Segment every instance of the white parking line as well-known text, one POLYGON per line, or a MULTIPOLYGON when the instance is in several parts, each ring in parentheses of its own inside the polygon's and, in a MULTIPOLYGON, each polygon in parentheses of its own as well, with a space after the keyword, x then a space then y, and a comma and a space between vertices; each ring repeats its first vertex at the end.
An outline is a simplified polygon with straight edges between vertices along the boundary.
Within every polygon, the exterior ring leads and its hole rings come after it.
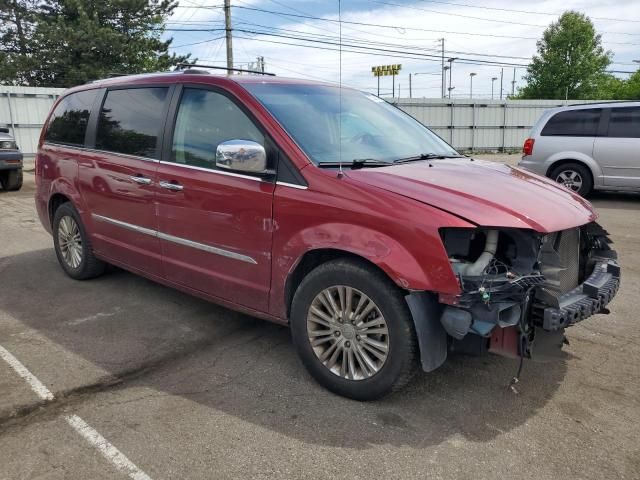
POLYGON ((76 415, 69 415, 64 418, 70 425, 93 446, 109 461, 118 469, 126 473, 131 478, 135 480, 152 480, 147 474, 141 470, 122 453, 94 429, 76 415))
POLYGON ((43 400, 50 401, 54 399, 52 392, 43 384, 14 356, 8 351, 4 347, 0 346, 0 357, 8 363, 21 377, 27 381, 35 393, 43 400))
POLYGON ((74 326, 79 325, 83 323, 90 322, 98 320, 102 318, 112 317, 120 312, 120 308, 116 307, 112 312, 100 312, 96 314, 76 319, 69 320, 64 322, 64 324, 70 326, 74 326))
MULTIPOLYGON (((120 451, 81 418, 76 415, 68 415, 64 417, 68 424, 90 444, 95 448, 113 465, 119 470, 125 473, 133 480, 151 480, 151 477, 141 470, 120 451)), ((53 393, 43 384, 10 352, 0 345, 0 357, 8 363, 22 378, 26 380, 36 394, 43 400, 52 401, 54 397, 53 393)))

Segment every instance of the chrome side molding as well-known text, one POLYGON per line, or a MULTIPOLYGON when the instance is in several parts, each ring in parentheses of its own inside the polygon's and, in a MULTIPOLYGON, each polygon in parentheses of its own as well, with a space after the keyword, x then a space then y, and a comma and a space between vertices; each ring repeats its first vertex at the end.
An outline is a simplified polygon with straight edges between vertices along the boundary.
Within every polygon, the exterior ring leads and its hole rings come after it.
POLYGON ((92 213, 92 218, 96 220, 114 225, 128 230, 147 235, 171 242, 177 244, 193 248, 221 256, 252 264, 257 264, 257 261, 252 257, 216 247, 175 236, 125 222, 108 217, 92 213))

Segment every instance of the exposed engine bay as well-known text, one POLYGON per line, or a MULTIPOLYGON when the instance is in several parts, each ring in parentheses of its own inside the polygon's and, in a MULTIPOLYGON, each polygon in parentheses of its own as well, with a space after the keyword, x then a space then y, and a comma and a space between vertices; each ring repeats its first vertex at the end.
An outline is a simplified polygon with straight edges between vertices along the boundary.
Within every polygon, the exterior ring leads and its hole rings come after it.
POLYGON ((594 314, 608 312, 606 306, 616 293, 619 285, 620 271, 606 231, 595 222, 583 226, 547 234, 541 234, 532 230, 479 228, 475 229, 441 229, 441 237, 462 292, 454 298, 440 298, 441 309, 440 322, 449 337, 449 350, 470 353, 483 353, 487 351, 516 358, 532 358, 535 345, 536 356, 541 358, 564 342, 564 329, 594 314))

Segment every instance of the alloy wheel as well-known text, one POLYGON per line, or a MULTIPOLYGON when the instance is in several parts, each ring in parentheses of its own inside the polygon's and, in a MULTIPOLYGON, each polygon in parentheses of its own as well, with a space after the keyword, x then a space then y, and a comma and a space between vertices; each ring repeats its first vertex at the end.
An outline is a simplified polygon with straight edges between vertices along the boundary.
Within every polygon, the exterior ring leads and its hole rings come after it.
POLYGON ((572 191, 577 192, 582 188, 583 182, 582 176, 577 172, 573 170, 566 170, 559 173, 556 178, 556 182, 563 184, 567 188, 571 189, 572 191))
POLYGON ((58 230, 58 243, 61 254, 66 264, 73 269, 77 269, 80 265, 82 261, 82 255, 83 251, 81 233, 78 225, 74 218, 70 216, 65 216, 60 219, 58 230))
POLYGON ((389 333, 386 321, 377 305, 364 293, 354 288, 346 286, 332 286, 318 293, 312 302, 307 317, 307 331, 310 344, 316 356, 328 370, 340 377, 350 380, 361 380, 369 378, 379 372, 387 360, 389 349, 389 333))

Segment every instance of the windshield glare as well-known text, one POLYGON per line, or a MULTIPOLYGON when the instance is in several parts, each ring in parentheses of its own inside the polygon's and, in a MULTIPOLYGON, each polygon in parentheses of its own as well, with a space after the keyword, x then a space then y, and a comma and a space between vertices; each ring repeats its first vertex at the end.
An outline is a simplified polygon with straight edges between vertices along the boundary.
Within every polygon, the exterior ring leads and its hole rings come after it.
POLYGON ((349 89, 343 89, 341 100, 339 87, 319 85, 289 85, 264 83, 242 85, 249 91, 266 107, 314 163, 350 162, 363 159, 383 161, 390 161, 427 154, 458 156, 455 150, 416 120, 376 96, 349 89))

